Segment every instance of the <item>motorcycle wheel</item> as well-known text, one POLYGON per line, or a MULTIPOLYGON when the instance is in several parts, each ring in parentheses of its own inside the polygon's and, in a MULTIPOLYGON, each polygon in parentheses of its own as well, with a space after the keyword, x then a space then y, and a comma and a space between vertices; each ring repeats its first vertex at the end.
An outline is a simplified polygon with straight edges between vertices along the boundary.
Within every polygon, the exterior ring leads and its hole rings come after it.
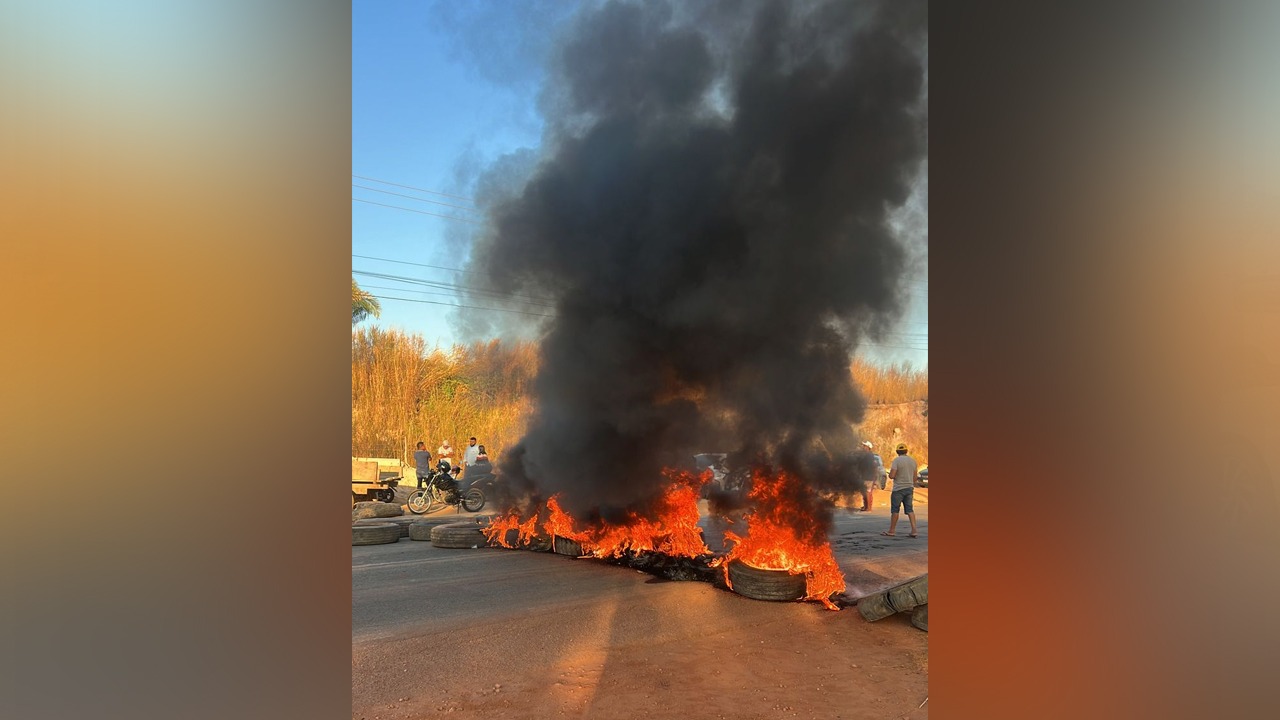
POLYGON ((410 512, 417 514, 425 514, 432 508, 432 499, 428 490, 418 490, 409 495, 406 505, 410 512))
POLYGON ((482 491, 473 488, 464 493, 462 500, 462 507, 469 512, 477 512, 485 505, 486 499, 482 491))

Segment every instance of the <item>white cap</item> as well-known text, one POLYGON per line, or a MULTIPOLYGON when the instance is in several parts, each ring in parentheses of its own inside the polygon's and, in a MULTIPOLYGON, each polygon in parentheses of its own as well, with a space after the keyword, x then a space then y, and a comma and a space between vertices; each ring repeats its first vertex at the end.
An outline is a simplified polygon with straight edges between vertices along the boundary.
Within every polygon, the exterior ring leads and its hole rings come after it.
POLYGON ((864 441, 863 440, 862 445, 869 449, 873 448, 873 444, 869 441, 864 441))

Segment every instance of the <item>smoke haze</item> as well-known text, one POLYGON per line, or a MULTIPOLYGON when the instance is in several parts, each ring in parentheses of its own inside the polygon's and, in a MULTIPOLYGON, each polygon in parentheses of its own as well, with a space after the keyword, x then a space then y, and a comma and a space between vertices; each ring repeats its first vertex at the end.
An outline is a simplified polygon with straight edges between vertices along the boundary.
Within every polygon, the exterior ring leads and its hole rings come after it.
POLYGON ((503 293, 513 307, 554 317, 513 316, 501 322, 542 323, 536 413, 523 440, 501 459, 502 475, 545 496, 563 490, 565 510, 581 517, 597 511, 603 518, 648 504, 663 486, 662 467, 686 464, 696 451, 735 452, 799 474, 816 489, 846 489, 866 457, 849 459, 866 404, 850 381, 849 362, 859 340, 887 329, 903 309, 908 252, 889 221, 907 199, 927 153, 926 71, 927 7, 924 2, 722 2, 683 7, 661 2, 613 2, 592 6, 573 19, 550 54, 549 83, 540 102, 548 124, 541 157, 512 184, 495 167, 481 184, 490 220, 473 245, 469 269, 485 289, 503 293))

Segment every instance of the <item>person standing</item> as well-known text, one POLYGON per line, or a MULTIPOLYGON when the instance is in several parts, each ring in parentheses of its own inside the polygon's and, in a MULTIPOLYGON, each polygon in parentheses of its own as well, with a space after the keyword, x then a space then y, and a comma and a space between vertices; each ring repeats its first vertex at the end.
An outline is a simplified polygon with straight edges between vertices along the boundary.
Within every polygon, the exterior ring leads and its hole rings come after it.
POLYGON ((464 471, 468 469, 475 464, 479 451, 477 444, 477 437, 470 437, 468 446, 464 449, 462 463, 464 471))
POLYGON ((874 452, 873 445, 870 441, 864 441, 863 445, 872 453, 877 469, 876 483, 881 491, 886 490, 888 471, 884 466, 882 458, 879 454, 874 452))
POLYGON ((440 447, 438 448, 437 455, 439 461, 443 461, 451 466, 454 462, 453 458, 454 450, 447 439, 444 439, 440 447))
POLYGON ((414 453, 414 459, 417 483, 417 489, 421 490, 432 473, 431 465, 432 455, 425 447, 423 440, 416 443, 416 449, 414 453))
POLYGON ((874 493, 877 483, 882 491, 885 487, 884 475, 885 471, 881 457, 873 451, 873 444, 869 441, 863 441, 862 445, 867 453, 869 453, 874 463, 874 473, 864 485, 862 493, 863 497, 863 504, 862 511, 869 511, 873 505, 874 493))
POLYGON ((907 445, 900 443, 896 449, 897 456, 890 465, 889 476, 894 482, 891 497, 891 512, 889 529, 880 535, 894 537, 899 514, 899 507, 902 506, 910 521, 911 531, 909 537, 914 538, 918 537, 916 520, 912 502, 913 498, 914 480, 917 470, 917 462, 908 455, 907 445))

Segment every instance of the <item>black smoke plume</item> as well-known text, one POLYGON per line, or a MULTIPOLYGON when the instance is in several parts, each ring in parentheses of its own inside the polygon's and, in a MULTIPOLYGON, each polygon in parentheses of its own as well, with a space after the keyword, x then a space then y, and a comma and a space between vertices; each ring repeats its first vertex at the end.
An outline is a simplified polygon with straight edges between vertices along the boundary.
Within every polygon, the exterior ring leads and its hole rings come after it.
POLYGON ((553 54, 550 86, 542 101, 548 124, 544 154, 521 187, 490 204, 490 223, 473 248, 470 271, 483 273, 486 290, 547 303, 536 389, 537 410, 522 441, 504 455, 499 470, 505 478, 542 496, 562 491, 564 508, 578 517, 642 510, 665 484, 662 467, 687 465, 694 452, 728 452, 800 474, 816 490, 849 490, 855 469, 853 425, 861 421, 866 404, 852 383, 848 364, 860 338, 888 327, 901 311, 906 252, 885 221, 908 198, 912 179, 926 156, 925 69, 926 3, 902 0, 868 3, 836 1, 690 4, 608 2, 578 16, 553 54))

